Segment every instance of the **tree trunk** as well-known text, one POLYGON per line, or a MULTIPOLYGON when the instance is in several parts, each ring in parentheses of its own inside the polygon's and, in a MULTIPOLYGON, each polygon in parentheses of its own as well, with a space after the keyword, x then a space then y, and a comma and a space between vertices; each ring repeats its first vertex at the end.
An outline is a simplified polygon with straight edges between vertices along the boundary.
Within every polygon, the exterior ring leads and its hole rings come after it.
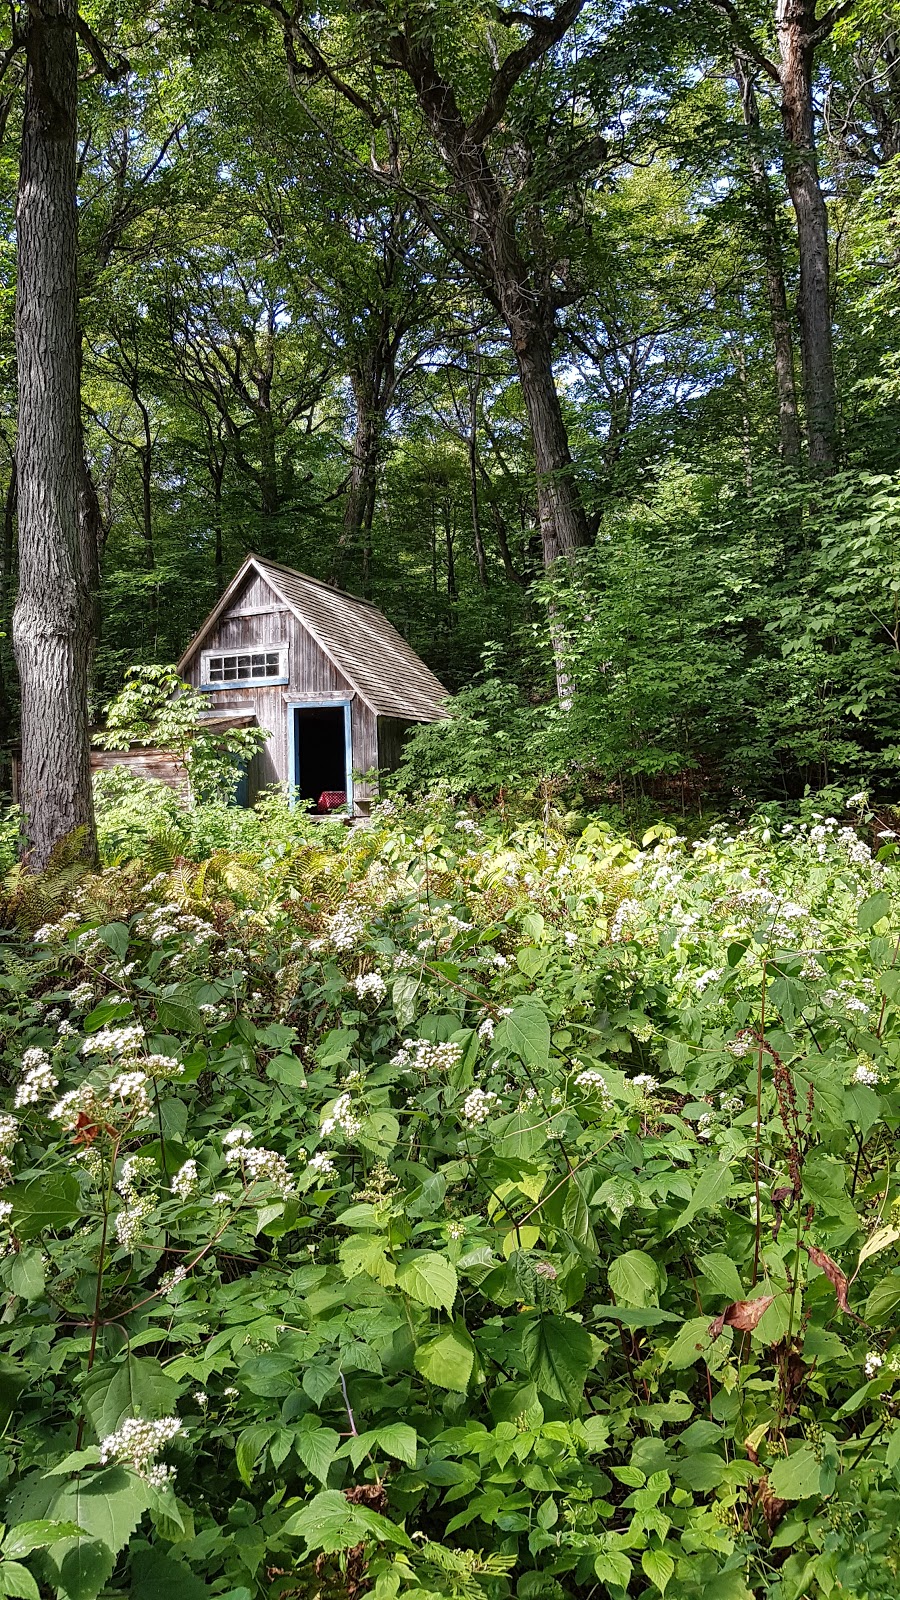
POLYGON ((735 68, 746 127, 750 130, 748 162, 766 281, 768 303, 774 351, 776 389, 778 408, 779 454, 785 462, 796 466, 800 459, 801 441, 794 370, 793 344, 776 210, 762 151, 759 144, 760 118, 751 65, 738 53, 735 58, 735 68))
POLYGON ((342 531, 338 543, 338 552, 341 557, 360 551, 365 555, 374 516, 378 448, 382 422, 375 397, 377 386, 365 372, 358 370, 350 374, 355 410, 354 436, 342 531))
POLYGON ((93 860, 96 853, 91 787, 87 689, 93 630, 90 577, 82 533, 80 491, 83 469, 79 383, 80 355, 77 307, 76 122, 77 110, 77 56, 74 0, 50 0, 29 12, 26 41, 27 68, 17 217, 18 271, 16 307, 19 431, 18 448, 19 590, 13 621, 13 637, 22 695, 22 797, 28 841, 28 866, 35 871, 45 868, 55 847, 78 831, 78 855, 93 860))
POLYGON ((815 45, 811 41, 816 27, 815 0, 776 0, 776 20, 780 57, 781 113, 785 142, 784 171, 797 224, 800 267, 797 309, 800 331, 807 437, 810 467, 825 475, 835 470, 837 414, 831 311, 828 218, 816 160, 812 80, 815 45))

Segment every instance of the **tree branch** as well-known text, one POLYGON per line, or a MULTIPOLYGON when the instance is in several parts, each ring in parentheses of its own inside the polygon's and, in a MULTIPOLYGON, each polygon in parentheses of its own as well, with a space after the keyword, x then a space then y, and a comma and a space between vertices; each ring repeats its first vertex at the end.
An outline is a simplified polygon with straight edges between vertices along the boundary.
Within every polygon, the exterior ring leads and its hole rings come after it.
POLYGON ((734 38, 744 51, 774 83, 780 84, 780 74, 776 65, 760 48, 732 0, 711 0, 711 4, 729 20, 734 38))
POLYGON ((485 104, 468 128, 469 138, 481 146, 503 117, 512 92, 526 71, 552 49, 576 19, 584 6, 586 0, 565 0, 551 18, 535 17, 523 12, 499 12, 499 20, 507 26, 520 25, 531 28, 531 38, 508 55, 494 74, 485 104))
POLYGON ((114 62, 110 61, 96 35, 80 13, 76 11, 75 18, 75 26, 77 35, 87 50, 94 64, 95 72, 111 83, 118 83, 130 69, 130 64, 124 55, 117 55, 114 62))
POLYGON ((857 0, 839 0, 839 3, 833 4, 822 18, 818 20, 814 31, 806 37, 808 44, 815 46, 821 43, 830 35, 838 21, 851 12, 857 0))

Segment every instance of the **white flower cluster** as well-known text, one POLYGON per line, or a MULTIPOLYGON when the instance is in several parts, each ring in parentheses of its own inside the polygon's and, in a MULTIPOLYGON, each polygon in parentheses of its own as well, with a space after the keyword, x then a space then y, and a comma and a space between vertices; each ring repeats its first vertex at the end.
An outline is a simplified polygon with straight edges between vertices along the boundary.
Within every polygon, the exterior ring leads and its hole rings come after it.
POLYGON ((486 1091, 476 1086, 469 1093, 464 1101, 461 1114, 464 1122, 471 1126, 482 1124, 498 1112, 502 1103, 499 1096, 492 1091, 486 1091))
POLYGON ((334 1157, 326 1152, 318 1152, 310 1158, 308 1165, 309 1169, 321 1177, 333 1177, 336 1173, 336 1166, 334 1157))
POLYGON ((86 1083, 65 1093, 50 1110, 49 1115, 53 1120, 61 1122, 65 1130, 71 1130, 76 1127, 81 1116, 85 1116, 96 1122, 102 1114, 103 1106, 95 1088, 91 1085, 86 1083))
POLYGON ((361 1131, 362 1123, 352 1110, 352 1101, 350 1093, 343 1093, 334 1101, 329 1112, 322 1120, 320 1130, 323 1136, 339 1131, 348 1139, 355 1138, 361 1131))
POLYGON ((67 936, 81 921, 80 915, 75 912, 68 912, 61 917, 58 922, 45 924, 34 933, 33 938, 35 943, 61 943, 67 936))
POLYGON ((58 1079, 51 1066, 49 1058, 41 1048, 31 1047, 24 1052, 22 1061, 24 1075, 18 1087, 14 1102, 16 1109, 35 1104, 45 1095, 52 1093, 58 1085, 58 1079))
POLYGON ((127 1203, 117 1214, 115 1226, 116 1237, 122 1248, 132 1252, 143 1240, 145 1231, 144 1224, 152 1209, 152 1196, 138 1192, 140 1180, 156 1172, 155 1162, 150 1157, 135 1155, 123 1161, 116 1188, 127 1203))
POLYGON ((172 1180, 171 1188, 178 1198, 184 1200, 188 1198, 198 1187, 198 1173, 197 1164, 194 1159, 188 1159, 180 1168, 172 1180))
POLYGON ((337 951, 345 951, 353 949, 363 937, 365 930, 363 921, 356 909, 343 907, 326 919, 326 932, 327 940, 337 951))
POLYGON ((226 1150, 225 1160, 227 1164, 240 1166, 246 1182, 270 1182, 283 1199, 295 1194, 295 1185, 285 1158, 276 1151, 252 1144, 252 1135, 248 1129, 242 1127, 230 1131, 222 1140, 226 1150))
POLYGON ((167 1055, 154 1053, 143 1058, 142 1066, 148 1077, 157 1079, 170 1080, 184 1075, 184 1066, 177 1059, 167 1055))
POLYGON ((609 939, 614 942, 621 940, 627 926, 642 914, 642 907, 640 902, 633 898, 626 898, 619 905, 609 926, 609 939))
POLYGON ((631 1086, 642 1094, 648 1096, 654 1092, 658 1086, 658 1080, 650 1074, 638 1074, 630 1080, 631 1086))
POLYGON ((78 1011, 86 1009, 94 1001, 94 988, 89 982, 82 982, 70 991, 68 998, 71 1009, 78 1011))
POLYGON ((469 818, 462 818, 455 823, 455 831, 474 835, 481 832, 475 821, 469 818))
POLYGON ((0 1153, 6 1154, 15 1144, 19 1136, 19 1125, 16 1119, 8 1115, 0 1115, 0 1153))
POLYGON ((149 1080, 143 1071, 137 1070, 120 1074, 110 1082, 107 1093, 111 1104, 118 1103, 129 1116, 142 1116, 148 1114, 150 1107, 150 1101, 147 1085, 149 1080))
POLYGON ((868 1059, 861 1059, 855 1068, 852 1081, 857 1084, 874 1087, 880 1083, 880 1075, 874 1064, 868 1059))
POLYGON ((151 1421, 139 1418, 125 1418, 115 1432, 102 1439, 100 1445, 100 1460, 102 1464, 115 1462, 130 1468, 153 1487, 162 1488, 174 1478, 174 1468, 160 1464, 155 1460, 161 1450, 174 1439, 183 1433, 183 1424, 178 1417, 166 1417, 151 1421))
POLYGON ((458 1064, 462 1055, 462 1047, 457 1043, 449 1041, 437 1043, 421 1039, 406 1038, 396 1055, 392 1058, 391 1065, 403 1069, 412 1069, 424 1075, 433 1072, 448 1072, 458 1064))
POLYGON ((613 1100, 603 1074, 595 1068, 583 1068, 574 1079, 575 1085, 585 1093, 598 1096, 605 1107, 612 1108, 613 1100))
POLYGON ((759 1047, 758 1042, 750 1033, 742 1032, 734 1039, 726 1042, 725 1049, 738 1060, 752 1055, 759 1047))
POLYGON ((138 1024, 99 1030, 85 1039, 82 1049, 82 1054, 106 1054, 132 1057, 141 1053, 144 1047, 144 1029, 138 1024))
POLYGON ((495 1025, 494 1020, 488 1017, 482 1021, 477 1030, 478 1037, 483 1041, 490 1043, 494 1037, 495 1025))
POLYGON ((875 1377, 883 1365, 883 1358, 878 1352, 872 1351, 866 1356, 864 1364, 864 1372, 867 1379, 871 1379, 875 1377))
POLYGON ((372 999, 376 1005, 383 1001, 387 992, 387 985, 379 973, 371 972, 357 977, 354 981, 353 987, 359 1000, 372 999))

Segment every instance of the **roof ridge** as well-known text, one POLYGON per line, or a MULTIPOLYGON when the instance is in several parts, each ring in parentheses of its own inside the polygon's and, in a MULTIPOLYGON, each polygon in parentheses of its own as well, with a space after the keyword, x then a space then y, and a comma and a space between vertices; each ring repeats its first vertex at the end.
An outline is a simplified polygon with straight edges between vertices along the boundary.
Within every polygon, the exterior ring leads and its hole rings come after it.
POLYGON ((285 564, 249 552, 247 560, 252 560, 263 567, 267 566, 325 590, 329 593, 341 596, 353 602, 383 614, 375 602, 356 595, 324 580, 319 579, 285 564))

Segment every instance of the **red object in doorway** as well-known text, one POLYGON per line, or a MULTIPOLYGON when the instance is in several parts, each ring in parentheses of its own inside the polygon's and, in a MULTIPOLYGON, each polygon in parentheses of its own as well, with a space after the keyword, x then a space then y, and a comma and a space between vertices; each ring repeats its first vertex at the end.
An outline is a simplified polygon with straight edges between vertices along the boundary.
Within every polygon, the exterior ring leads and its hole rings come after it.
POLYGON ((322 813, 328 813, 346 804, 346 791, 331 790, 333 791, 324 791, 320 794, 317 804, 317 812, 322 813))

